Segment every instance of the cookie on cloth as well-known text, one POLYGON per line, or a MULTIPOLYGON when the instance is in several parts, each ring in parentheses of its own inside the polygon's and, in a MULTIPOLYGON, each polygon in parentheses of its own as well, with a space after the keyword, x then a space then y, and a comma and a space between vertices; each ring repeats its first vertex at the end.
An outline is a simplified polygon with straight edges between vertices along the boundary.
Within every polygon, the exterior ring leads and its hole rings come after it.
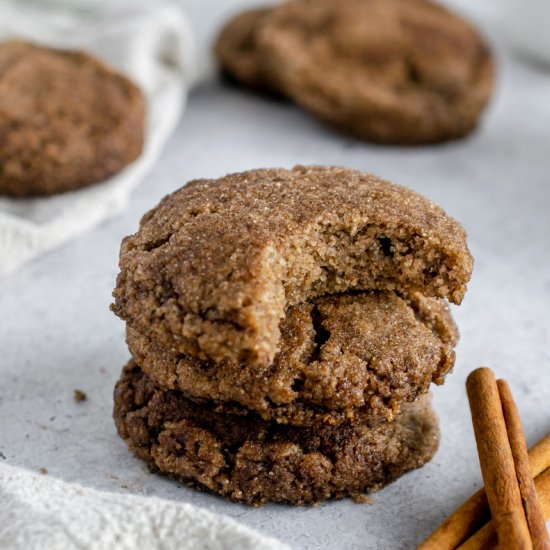
POLYGON ((416 292, 460 303, 471 275, 473 261, 466 244, 466 235, 461 225, 433 203, 412 191, 367 174, 345 168, 310 166, 291 169, 262 169, 233 174, 214 180, 196 180, 163 199, 159 205, 143 216, 138 232, 124 239, 120 254, 120 271, 114 293, 113 311, 134 330, 172 354, 188 354, 200 359, 225 360, 269 366, 280 348, 280 324, 289 308, 323 295, 368 290, 387 290, 411 295, 416 292))
POLYGON ((431 382, 441 383, 454 364, 454 348, 458 334, 447 306, 442 300, 418 295, 407 301, 391 291, 370 292, 325 296, 290 308, 281 325, 281 348, 272 365, 265 368, 251 367, 226 359, 219 363, 201 360, 186 354, 172 354, 131 328, 126 328, 129 351, 145 373, 163 388, 179 390, 188 397, 199 402, 213 402, 220 410, 243 414, 253 411, 264 419, 296 425, 307 425, 324 423, 334 425, 379 417, 391 420, 404 404, 427 392, 431 382))
POLYGON ((116 386, 114 415, 119 433, 136 456, 145 461, 151 470, 168 475, 186 484, 216 493, 230 499, 256 505, 271 501, 299 504, 316 503, 327 499, 361 495, 381 488, 410 470, 421 466, 431 459, 438 446, 439 432, 437 419, 428 394, 415 403, 405 406, 402 414, 393 422, 368 423, 333 427, 324 425, 305 427, 297 427, 264 421, 255 416, 238 416, 215 412, 206 405, 199 405, 185 398, 180 392, 160 389, 131 361, 125 368, 116 386))
POLYGON ((103 180, 117 173, 139 156, 143 148, 145 105, 142 93, 130 80, 84 52, 66 51, 43 47, 20 41, 8 41, 0 44, 0 195, 19 197, 50 195, 80 188, 103 180))

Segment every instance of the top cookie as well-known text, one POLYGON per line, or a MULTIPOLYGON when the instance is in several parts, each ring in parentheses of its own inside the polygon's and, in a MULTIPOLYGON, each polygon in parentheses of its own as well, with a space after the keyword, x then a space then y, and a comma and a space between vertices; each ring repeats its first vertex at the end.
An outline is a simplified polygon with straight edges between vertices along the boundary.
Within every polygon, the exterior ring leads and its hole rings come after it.
MULTIPOLYGON (((248 44, 248 56, 261 71, 256 73, 256 83, 263 78, 283 94, 328 123, 368 141, 399 144, 434 143, 462 137, 474 129, 481 113, 491 95, 493 83, 493 62, 488 48, 476 30, 466 21, 444 8, 425 0, 295 0, 278 5, 262 15, 261 26, 251 15, 243 14, 239 20, 241 35, 254 35, 254 41, 248 44)), ((248 82, 234 68, 223 61, 218 47, 218 55, 225 67, 247 86, 248 82)), ((239 57, 227 49, 226 56, 236 61, 239 57)), ((236 19, 225 28, 231 28, 237 23, 236 19)))
POLYGON ((440 208, 414 192, 366 174, 345 168, 312 166, 281 169, 254 170, 230 175, 217 180, 197 180, 168 196, 142 218, 139 231, 123 240, 113 310, 132 327, 170 352, 186 353, 204 359, 220 360, 227 358, 246 363, 270 364, 278 350, 280 336, 279 325, 288 307, 321 295, 358 290, 379 289, 441 297, 460 303, 473 267, 463 228, 440 208))
POLYGON ((10 41, 0 45, 0 194, 15 196, 49 195, 74 189, 98 182, 118 172, 141 154, 144 132, 144 100, 139 89, 126 78, 85 53, 55 50, 19 41, 10 41))

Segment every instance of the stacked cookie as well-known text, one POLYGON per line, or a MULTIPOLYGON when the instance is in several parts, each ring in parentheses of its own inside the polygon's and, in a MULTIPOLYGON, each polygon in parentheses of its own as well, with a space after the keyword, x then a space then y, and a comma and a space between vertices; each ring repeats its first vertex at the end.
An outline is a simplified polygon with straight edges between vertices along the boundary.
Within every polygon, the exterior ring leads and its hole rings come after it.
POLYGON ((136 455, 146 461, 150 468, 236 500, 257 504, 270 500, 299 504, 362 494, 377 489, 430 459, 438 445, 438 425, 427 393, 431 382, 441 383, 453 365, 457 332, 445 301, 461 302, 473 265, 462 227, 431 202, 411 191, 369 175, 343 168, 297 167, 293 169, 254 170, 214 180, 195 180, 166 198, 142 218, 139 231, 123 240, 113 310, 127 322, 127 340, 133 359, 124 369, 115 391, 115 418, 120 435, 136 455))
POLYGON ((429 0, 292 0, 273 7, 248 11, 237 16, 222 29, 215 46, 215 53, 224 71, 236 81, 256 91, 285 96, 329 124, 366 140, 384 143, 407 144, 435 143, 465 136, 475 128, 492 92, 493 80, 493 64, 489 50, 476 30, 465 20, 429 0))

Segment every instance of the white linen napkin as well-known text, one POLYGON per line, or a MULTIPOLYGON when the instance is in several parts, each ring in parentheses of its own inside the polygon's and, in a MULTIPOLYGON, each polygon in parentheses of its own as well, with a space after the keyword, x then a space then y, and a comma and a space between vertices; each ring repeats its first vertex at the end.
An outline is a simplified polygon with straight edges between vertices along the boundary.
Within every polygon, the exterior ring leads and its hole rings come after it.
POLYGON ((41 549, 50 550, 93 550, 132 549, 227 550, 231 549, 248 550, 289 550, 288 546, 254 531, 225 516, 213 513, 190 504, 167 501, 158 498, 102 492, 67 483, 45 475, 39 475, 14 467, 0 464, 0 548, 15 550, 41 549))
POLYGON ((0 40, 17 37, 54 47, 84 49, 96 55, 127 75, 140 86, 146 97, 147 107, 146 135, 143 153, 135 162, 120 173, 104 182, 79 190, 47 198, 20 199, 0 198, 0 274, 13 270, 40 253, 74 237, 123 209, 132 190, 152 166, 177 122, 184 104, 186 92, 193 78, 193 46, 189 26, 182 12, 175 6, 165 1, 124 3, 114 2, 101 4, 102 9, 73 11, 40 11, 19 0, 0 0, 0 40))

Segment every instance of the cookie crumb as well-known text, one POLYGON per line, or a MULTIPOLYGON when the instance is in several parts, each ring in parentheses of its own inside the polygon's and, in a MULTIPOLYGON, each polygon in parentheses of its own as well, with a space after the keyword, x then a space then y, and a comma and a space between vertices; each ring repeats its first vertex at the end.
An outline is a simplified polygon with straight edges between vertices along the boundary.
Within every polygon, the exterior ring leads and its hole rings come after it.
POLYGON ((44 475, 48 474, 48 469, 44 467, 40 467, 39 470, 40 473, 44 475))
POLYGON ((374 504, 374 499, 367 494, 357 494, 353 496, 353 498, 354 502, 358 504, 366 504, 370 505, 374 504))
POLYGON ((77 402, 87 401, 87 394, 84 392, 78 389, 75 389, 74 392, 74 400, 77 402))

